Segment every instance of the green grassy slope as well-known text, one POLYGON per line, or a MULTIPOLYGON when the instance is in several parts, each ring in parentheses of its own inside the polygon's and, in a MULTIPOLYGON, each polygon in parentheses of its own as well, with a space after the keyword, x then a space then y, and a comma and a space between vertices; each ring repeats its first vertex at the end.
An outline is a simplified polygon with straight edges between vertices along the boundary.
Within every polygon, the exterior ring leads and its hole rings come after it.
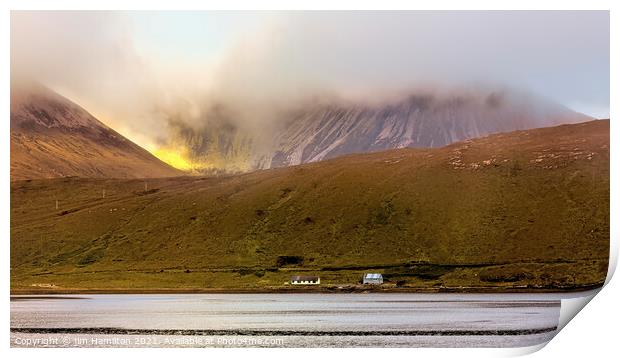
POLYGON ((281 287, 292 273, 318 273, 325 284, 355 284, 363 271, 384 272, 389 284, 410 287, 516 287, 575 288, 604 282, 609 252, 609 120, 501 134, 436 149, 406 149, 347 156, 323 162, 217 178, 186 177, 148 180, 148 190, 144 192, 144 181, 70 178, 11 182, 11 287, 104 288, 244 288, 281 287), (283 256, 299 256, 288 260, 283 256))

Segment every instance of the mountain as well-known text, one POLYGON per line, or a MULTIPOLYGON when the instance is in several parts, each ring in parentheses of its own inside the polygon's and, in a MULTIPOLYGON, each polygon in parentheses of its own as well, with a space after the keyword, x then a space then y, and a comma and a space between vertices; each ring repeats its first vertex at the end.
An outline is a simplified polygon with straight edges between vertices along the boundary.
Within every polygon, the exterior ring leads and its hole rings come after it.
POLYGON ((64 177, 68 176, 130 178, 176 176, 182 173, 159 160, 148 152, 100 122, 81 107, 47 88, 36 84, 12 85, 11 90, 11 109, 10 118, 11 140, 11 180, 64 177))
POLYGON ((288 124, 278 137, 278 149, 271 158, 269 168, 317 161, 353 153, 373 152, 389 149, 412 147, 422 147, 429 148, 440 147, 462 140, 484 136, 493 133, 552 126, 560 124, 583 122, 593 119, 572 111, 562 106, 531 96, 507 92, 494 92, 484 96, 470 94, 466 95, 438 96, 425 95, 413 96, 399 102, 377 106, 355 106, 331 105, 320 108, 305 110, 296 115, 288 124))
POLYGON ((222 105, 207 115, 208 119, 202 127, 179 126, 175 137, 176 145, 189 148, 192 161, 204 164, 211 169, 223 169, 231 171, 243 171, 287 166, 319 161, 353 153, 362 153, 409 147, 433 148, 440 147, 462 140, 484 136, 489 134, 588 121, 593 119, 555 103, 533 95, 516 91, 505 90, 492 92, 475 91, 434 94, 414 94, 400 100, 388 101, 377 101, 373 104, 362 104, 354 102, 330 101, 300 105, 279 115, 272 121, 280 125, 266 127, 262 133, 260 129, 245 130, 241 125, 235 125, 234 111, 222 110, 222 105))
POLYGON ((439 148, 406 148, 370 153, 349 155, 314 163, 226 176, 149 179, 149 191, 145 191, 141 180, 67 178, 11 182, 11 288, 35 288, 39 287, 107 289, 214 288, 282 288, 292 274, 320 274, 322 287, 355 284, 364 272, 383 272, 388 284, 418 289, 464 288, 475 289, 582 289, 601 285, 607 273, 609 253, 610 202, 609 119, 492 135, 439 148))

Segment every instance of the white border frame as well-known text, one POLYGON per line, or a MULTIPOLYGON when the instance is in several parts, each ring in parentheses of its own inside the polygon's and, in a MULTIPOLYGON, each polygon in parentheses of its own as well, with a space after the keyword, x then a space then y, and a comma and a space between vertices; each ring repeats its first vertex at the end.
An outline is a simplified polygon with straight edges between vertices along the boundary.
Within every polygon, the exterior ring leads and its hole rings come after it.
MULTIPOLYGON (((287 9, 294 10, 389 9, 447 10, 610 10, 611 36, 611 61, 610 116, 614 117, 616 105, 611 99, 616 99, 618 91, 618 73, 614 64, 618 64, 618 15, 612 7, 617 1, 594 0, 584 1, 569 0, 561 1, 530 0, 514 1, 471 0, 466 2, 454 0, 416 1, 394 0, 373 1, 365 0, 348 3, 341 1, 318 0, 308 1, 263 0, 259 2, 247 0, 214 1, 182 0, 169 1, 157 0, 142 2, 127 0, 90 1, 66 0, 47 1, 41 0, 8 0, 3 2, 4 10, 1 15, 2 61, 2 82, 0 102, 5 118, 2 122, 0 144, 4 154, 0 158, 0 170, 4 184, 0 189, 1 205, 4 216, 1 225, 3 235, 2 266, 2 286, 5 293, 3 297, 5 309, 1 312, 4 324, 4 341, 0 343, 5 350, 9 350, 10 321, 9 280, 10 247, 9 240, 10 228, 9 224, 10 202, 9 172, 10 164, 9 115, 10 75, 10 10, 53 10, 70 9, 93 10, 218 10, 270 10, 287 9)), ((611 219, 611 246, 609 271, 605 288, 580 315, 554 338, 540 354, 548 356, 605 353, 616 349, 617 331, 617 304, 620 300, 620 285, 616 282, 608 284, 617 266, 618 242, 618 225, 611 219)), ((442 357, 456 355, 468 357, 519 355, 537 351, 541 346, 525 349, 396 349, 343 351, 339 349, 323 350, 318 354, 336 355, 349 353, 365 355, 388 354, 392 357, 419 354, 442 357)), ((146 353, 153 356, 186 355, 221 355, 249 353, 248 349, 216 350, 176 349, 154 350, 116 349, 114 353, 123 354, 146 353)), ((78 349, 13 349, 6 353, 12 356, 38 355, 53 356, 82 355, 86 353, 78 349)), ((315 356, 318 352, 310 349, 295 349, 294 353, 287 349, 262 349, 251 351, 252 355, 268 357, 287 357, 291 354, 301 357, 315 356)), ((611 160, 611 218, 618 212, 618 160, 611 160)), ((611 158, 618 158, 618 125, 611 119, 611 158)), ((97 356, 107 356, 111 353, 105 349, 91 349, 85 354, 97 356)))

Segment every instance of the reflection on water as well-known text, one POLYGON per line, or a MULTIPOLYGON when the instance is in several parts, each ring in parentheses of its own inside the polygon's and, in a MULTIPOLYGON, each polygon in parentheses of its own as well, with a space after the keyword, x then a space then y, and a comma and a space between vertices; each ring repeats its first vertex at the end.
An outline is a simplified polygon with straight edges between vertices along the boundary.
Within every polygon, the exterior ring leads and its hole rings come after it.
POLYGON ((561 296, 551 294, 214 294, 70 295, 71 300, 52 297, 15 296, 11 297, 11 346, 75 346, 80 347, 103 346, 182 346, 212 347, 243 346, 295 347, 426 346, 451 347, 475 346, 508 347, 535 345, 551 339, 559 318, 561 296))

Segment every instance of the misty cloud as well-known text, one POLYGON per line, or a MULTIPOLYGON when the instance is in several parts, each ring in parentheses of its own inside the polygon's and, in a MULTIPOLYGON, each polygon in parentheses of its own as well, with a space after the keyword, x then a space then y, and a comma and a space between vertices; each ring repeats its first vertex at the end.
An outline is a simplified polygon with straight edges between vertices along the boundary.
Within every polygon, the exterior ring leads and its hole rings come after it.
MULTIPOLYGON (((478 87, 492 88, 513 87, 536 92, 568 106, 598 116, 609 114, 609 13, 604 11, 421 12, 282 12, 266 17, 258 28, 229 36, 229 46, 208 58, 190 57, 180 51, 162 59, 144 54, 136 42, 136 24, 125 12, 13 12, 11 16, 11 69, 14 78, 31 77, 74 99, 114 128, 146 147, 156 147, 173 140, 170 136, 184 126, 199 132, 213 123, 257 134, 268 145, 269 132, 287 117, 283 113, 301 103, 339 99, 350 101, 378 101, 415 91, 478 87)), ((502 101, 500 96, 488 99, 491 106, 502 101)))

